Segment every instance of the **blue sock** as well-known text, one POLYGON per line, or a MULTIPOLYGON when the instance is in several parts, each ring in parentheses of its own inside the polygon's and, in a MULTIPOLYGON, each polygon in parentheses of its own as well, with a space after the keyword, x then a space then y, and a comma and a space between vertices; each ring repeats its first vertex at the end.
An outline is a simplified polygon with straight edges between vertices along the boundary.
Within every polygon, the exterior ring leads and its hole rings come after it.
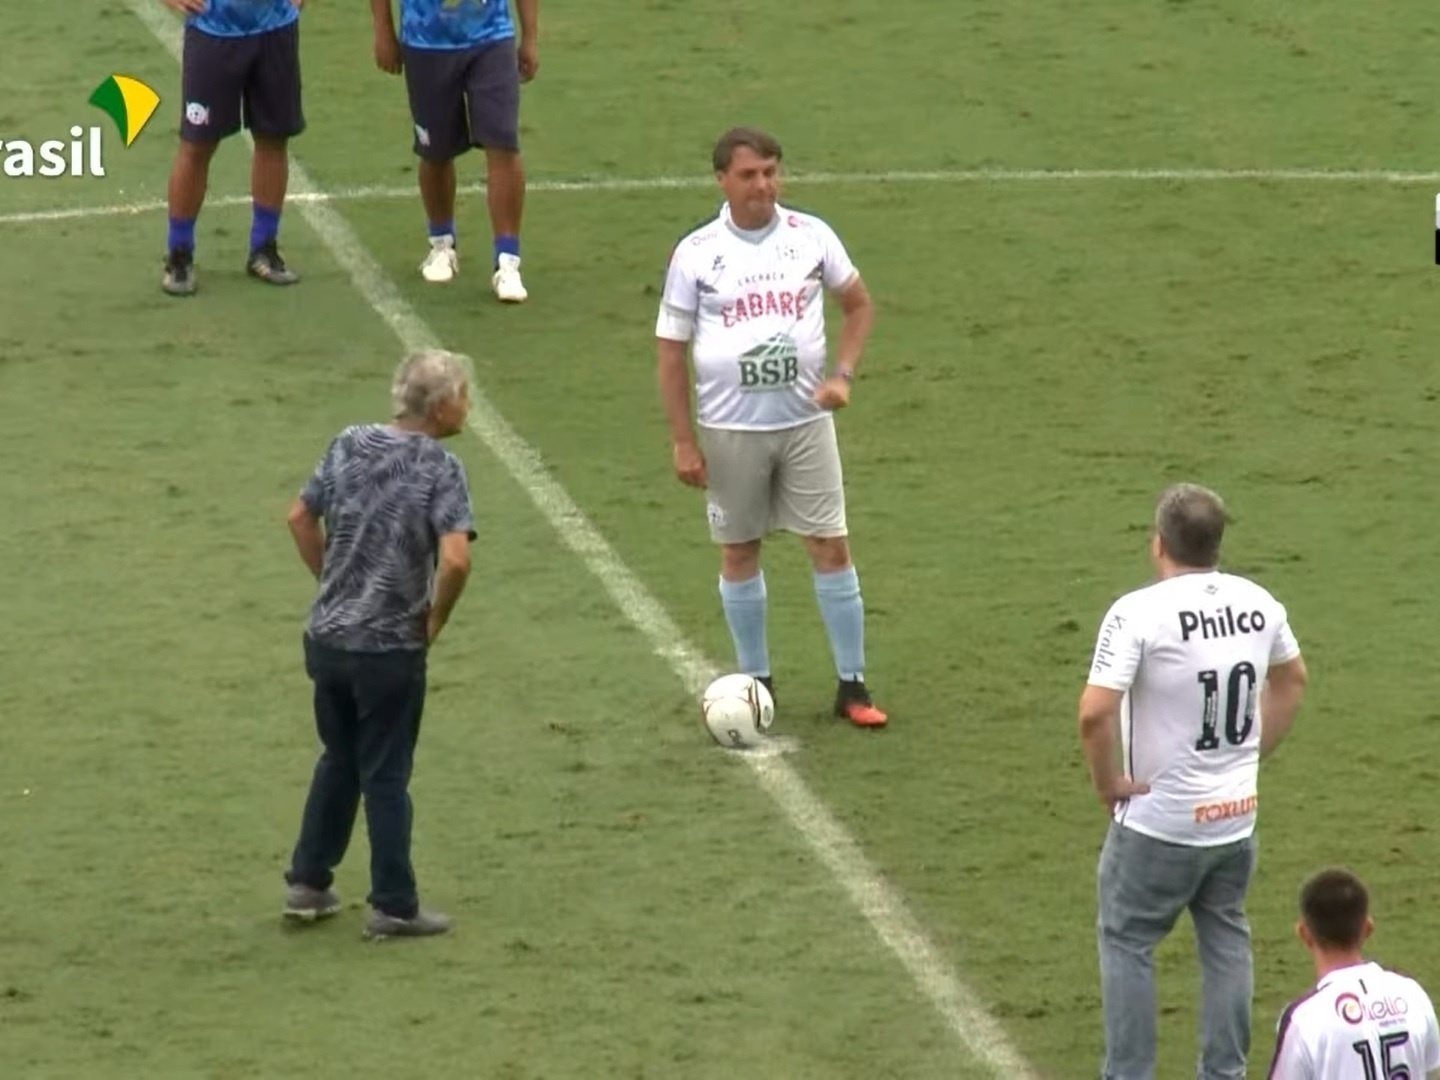
POLYGON ((498 268, 500 256, 505 254, 512 255, 518 258, 520 254, 520 242, 517 236, 500 236, 495 239, 494 244, 495 263, 498 268))
POLYGON ((171 215, 169 223, 168 250, 183 249, 193 251, 195 242, 195 236, 196 218, 178 218, 171 215))
POLYGON ((451 220, 437 223, 431 221, 428 226, 429 236, 433 239, 438 237, 447 236, 456 237, 456 233, 453 219, 451 220))
POLYGON ((838 676, 841 680, 852 681, 864 680, 864 612, 857 570, 852 566, 842 571, 829 573, 816 572, 814 576, 815 590, 830 642, 838 676))
POLYGON ((748 580, 736 582, 720 579, 720 591, 724 612, 733 638, 740 672, 754 676, 769 676, 770 670, 766 632, 766 588, 763 572, 748 580))
POLYGON ((250 250, 253 252, 269 242, 274 241, 278 235, 281 213, 280 209, 270 209, 257 203, 253 203, 252 227, 250 241, 250 250))

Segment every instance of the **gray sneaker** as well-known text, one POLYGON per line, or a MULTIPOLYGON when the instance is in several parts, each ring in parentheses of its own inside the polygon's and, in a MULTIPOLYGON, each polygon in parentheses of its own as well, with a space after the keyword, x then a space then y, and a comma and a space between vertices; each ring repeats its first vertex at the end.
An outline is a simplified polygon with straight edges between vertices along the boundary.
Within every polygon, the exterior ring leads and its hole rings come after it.
POLYGON ((167 253, 162 281, 162 290, 171 296, 192 296, 196 291, 196 283, 193 253, 190 249, 176 248, 167 253))
POLYGON ((304 885, 292 885, 288 888, 283 914, 288 921, 313 922, 338 914, 344 907, 338 895, 331 889, 320 890, 304 885))
POLYGON ((371 940, 382 940, 392 937, 420 937, 444 934, 451 929, 452 921, 448 915, 420 910, 412 918, 401 918, 373 909, 365 926, 364 936, 371 940))
POLYGON ((280 286, 286 286, 298 282, 299 276, 288 267, 278 249, 277 242, 272 239, 250 253, 246 268, 247 274, 270 284, 280 286))

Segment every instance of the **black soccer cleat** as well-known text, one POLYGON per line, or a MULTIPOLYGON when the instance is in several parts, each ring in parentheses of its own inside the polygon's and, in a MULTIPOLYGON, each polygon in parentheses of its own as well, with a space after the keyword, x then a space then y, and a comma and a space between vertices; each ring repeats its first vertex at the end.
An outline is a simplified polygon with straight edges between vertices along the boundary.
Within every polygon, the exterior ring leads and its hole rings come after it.
POLYGON ((162 278, 162 288, 165 293, 174 296, 192 296, 197 290, 194 264, 193 249, 176 247, 168 252, 164 262, 164 274, 162 278))
POLYGON ((299 279, 298 275, 288 267, 279 252, 277 242, 271 239, 251 252, 246 267, 247 274, 270 284, 281 286, 295 284, 299 279))
POLYGON ((765 676, 755 676, 756 681, 763 685, 771 696, 772 705, 775 705, 775 693, 773 683, 773 676, 769 675, 765 676))

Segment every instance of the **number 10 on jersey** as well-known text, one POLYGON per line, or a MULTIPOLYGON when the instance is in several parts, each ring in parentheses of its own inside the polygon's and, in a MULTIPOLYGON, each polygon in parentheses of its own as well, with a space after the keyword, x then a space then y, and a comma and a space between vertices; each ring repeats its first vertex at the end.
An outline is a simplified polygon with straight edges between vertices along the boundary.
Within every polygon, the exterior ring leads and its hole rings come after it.
POLYGON ((1195 745, 1197 751, 1208 752, 1220 749, 1219 722, 1222 696, 1225 720, 1224 729, 1225 740, 1229 745, 1238 747, 1244 743, 1253 729, 1257 704, 1257 674, 1254 664, 1242 662, 1235 665, 1229 672, 1222 688, 1221 673, 1214 669, 1200 671, 1197 677, 1203 689, 1204 697, 1201 734, 1195 745))

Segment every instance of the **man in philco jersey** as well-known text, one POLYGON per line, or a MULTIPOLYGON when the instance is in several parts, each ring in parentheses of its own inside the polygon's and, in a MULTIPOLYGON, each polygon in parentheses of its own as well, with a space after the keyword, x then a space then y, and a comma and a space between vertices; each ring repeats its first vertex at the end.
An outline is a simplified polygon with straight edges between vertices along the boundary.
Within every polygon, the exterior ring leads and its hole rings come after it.
POLYGON ((1243 1079, 1250 1042, 1253 964, 1244 904, 1256 861, 1257 768, 1291 729, 1306 683, 1306 669, 1284 607, 1261 585, 1218 569, 1226 509, 1216 492, 1182 483, 1167 490, 1159 501, 1151 550, 1159 581, 1121 597, 1105 616, 1079 709, 1080 733, 1096 793, 1113 818, 1099 860, 1099 948, 1106 1037, 1105 1080, 1150 1080, 1156 1075, 1157 1013, 1153 952, 1184 910, 1190 910, 1204 978, 1199 1080, 1243 1079))

